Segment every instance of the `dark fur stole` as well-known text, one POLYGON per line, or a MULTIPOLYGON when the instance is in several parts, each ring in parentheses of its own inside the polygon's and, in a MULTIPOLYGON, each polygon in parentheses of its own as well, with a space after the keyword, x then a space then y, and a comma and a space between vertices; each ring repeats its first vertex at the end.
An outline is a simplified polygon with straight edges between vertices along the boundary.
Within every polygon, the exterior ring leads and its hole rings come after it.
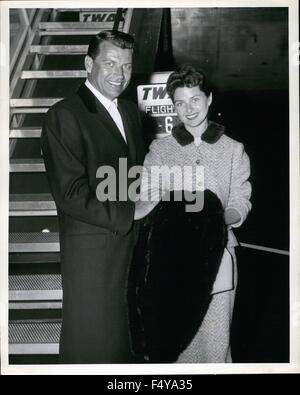
POLYGON ((204 208, 198 212, 186 212, 185 207, 187 201, 174 201, 174 193, 171 193, 171 201, 161 201, 142 223, 138 240, 135 248, 129 277, 128 290, 129 319, 133 350, 137 354, 154 363, 168 363, 176 361, 179 355, 189 344, 200 326, 209 306, 213 284, 216 277, 227 239, 227 230, 224 223, 223 208, 221 203, 217 196, 208 189, 201 194, 204 199, 204 208))

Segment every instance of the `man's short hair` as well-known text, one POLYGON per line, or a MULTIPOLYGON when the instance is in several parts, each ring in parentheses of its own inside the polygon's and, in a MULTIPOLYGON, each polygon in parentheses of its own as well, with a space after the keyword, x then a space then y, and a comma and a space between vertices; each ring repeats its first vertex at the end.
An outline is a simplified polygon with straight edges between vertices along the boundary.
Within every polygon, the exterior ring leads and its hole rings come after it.
POLYGON ((129 34, 115 30, 105 30, 100 32, 90 40, 89 46, 88 48, 87 55, 94 59, 97 57, 100 51, 100 46, 101 42, 106 41, 110 42, 120 48, 125 49, 134 49, 134 37, 129 34))
POLYGON ((202 71, 197 69, 189 65, 185 65, 178 68, 178 69, 171 73, 167 81, 167 92, 171 99, 173 100, 175 90, 179 87, 192 87, 199 86, 200 90, 204 92, 208 97, 211 91, 207 85, 205 75, 202 71))

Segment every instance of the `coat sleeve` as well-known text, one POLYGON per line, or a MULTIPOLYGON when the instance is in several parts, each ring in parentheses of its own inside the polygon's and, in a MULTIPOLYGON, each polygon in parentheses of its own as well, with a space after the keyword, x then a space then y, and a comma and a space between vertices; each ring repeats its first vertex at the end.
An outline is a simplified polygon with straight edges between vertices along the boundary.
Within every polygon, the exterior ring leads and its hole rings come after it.
POLYGON ((149 151, 146 155, 144 161, 142 177, 141 186, 141 195, 146 197, 147 195, 147 200, 159 202, 163 187, 163 175, 161 171, 162 162, 159 153, 159 141, 154 140, 149 147, 149 151))
POLYGON ((144 160, 143 169, 141 176, 141 183, 139 199, 136 203, 135 208, 135 219, 139 219, 144 217, 150 213, 160 201, 162 197, 163 191, 163 180, 160 168, 162 164, 161 159, 159 153, 159 143, 155 139, 149 147, 149 151, 146 155, 144 160))
POLYGON ((119 234, 126 234, 130 229, 132 225, 134 216, 134 203, 130 201, 106 201, 102 202, 98 200, 95 191, 90 187, 86 162, 86 154, 80 131, 80 126, 72 111, 65 107, 60 107, 59 110, 56 108, 50 109, 45 118, 41 138, 41 144, 48 178, 51 190, 58 210, 78 220, 94 225, 102 227, 119 234))
POLYGON ((251 204, 250 200, 252 187, 249 181, 250 171, 250 161, 242 143, 238 143, 233 153, 232 174, 231 179, 230 194, 227 209, 230 208, 236 209, 239 213, 241 218, 238 222, 231 225, 233 227, 239 227, 243 223, 247 216, 251 208, 251 204))

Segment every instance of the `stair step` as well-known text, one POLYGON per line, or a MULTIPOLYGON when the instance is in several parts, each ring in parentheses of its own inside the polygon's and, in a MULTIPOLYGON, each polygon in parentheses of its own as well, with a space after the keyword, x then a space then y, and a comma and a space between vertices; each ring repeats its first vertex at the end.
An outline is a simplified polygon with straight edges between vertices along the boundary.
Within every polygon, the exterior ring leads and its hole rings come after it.
POLYGON ((20 79, 43 79, 62 78, 86 78, 87 74, 86 70, 33 70, 29 70, 25 71, 22 71, 20 79))
POLYGON ((105 8, 101 9, 93 8, 74 8, 76 9, 68 8, 57 8, 56 11, 59 12, 85 12, 98 13, 103 12, 111 14, 112 13, 116 13, 117 8, 105 8))
MULTIPOLYGON (((35 264, 33 265, 39 264, 37 265, 42 265, 38 267, 42 267, 44 263, 47 267, 48 264, 59 264, 60 262, 60 253, 56 252, 48 252, 44 253, 10 253, 9 256, 9 261, 10 265, 17 265, 22 268, 22 265, 30 265, 35 264)), ((16 267, 18 266, 13 266, 16 267)))
POLYGON ((17 99, 15 98, 10 100, 10 106, 14 108, 25 107, 48 107, 52 106, 58 102, 62 100, 62 98, 29 98, 23 99, 25 98, 17 99))
POLYGON ((12 129, 11 128, 9 137, 18 139, 21 138, 40 138, 41 134, 41 128, 22 128, 20 129, 12 129))
POLYGON ((26 354, 30 355, 37 354, 59 354, 59 342, 61 327, 61 320, 28 320, 26 321, 11 321, 9 324, 9 354, 13 355, 22 355, 26 354))
POLYGON ((77 55, 86 54, 88 49, 88 45, 32 45, 30 48, 30 52, 33 53, 43 54, 48 55, 77 55))
POLYGON ((48 107, 42 108, 41 107, 35 108, 31 107, 33 108, 28 107, 30 108, 11 108, 10 110, 11 114, 41 114, 46 113, 49 109, 48 107))
POLYGON ((16 310, 20 311, 21 310, 25 311, 28 310, 61 310, 62 308, 62 301, 52 300, 54 301, 49 300, 51 301, 23 301, 9 302, 9 310, 11 311, 16 310))
POLYGON ((9 212, 10 216, 53 216, 57 215, 56 206, 51 194, 10 194, 9 212))
POLYGON ((64 30, 73 31, 71 30, 76 31, 78 35, 81 35, 81 30, 87 31, 88 30, 95 30, 99 32, 99 31, 108 29, 112 29, 114 24, 114 20, 110 22, 40 22, 38 27, 42 30, 46 30, 47 32, 56 31, 66 31, 64 30))
POLYGON ((33 301, 58 300, 62 300, 61 278, 61 274, 35 274, 31 275, 9 275, 9 302, 24 301, 33 301))
MULTIPOLYGON (((89 36, 93 36, 99 33, 99 31, 104 30, 102 29, 92 29, 82 30, 84 29, 78 30, 74 29, 70 30, 65 30, 62 29, 58 30, 41 30, 38 32, 41 37, 44 36, 81 36, 85 35, 89 36)), ((112 29, 112 24, 111 27, 112 29)))
POLYGON ((45 172, 45 167, 43 159, 39 158, 35 159, 11 159, 10 162, 10 172, 13 173, 35 172, 45 172))
POLYGON ((60 252, 59 236, 59 232, 51 232, 47 233, 39 232, 34 232, 30 233, 10 233, 9 238, 9 253, 15 253, 28 252, 26 253, 35 252, 60 252))

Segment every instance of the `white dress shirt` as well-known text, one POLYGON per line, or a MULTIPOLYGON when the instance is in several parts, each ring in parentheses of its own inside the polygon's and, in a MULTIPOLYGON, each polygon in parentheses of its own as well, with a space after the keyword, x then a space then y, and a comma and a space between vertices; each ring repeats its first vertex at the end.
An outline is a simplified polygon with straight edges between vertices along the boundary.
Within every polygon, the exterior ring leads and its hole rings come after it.
POLYGON ((122 119, 117 107, 118 103, 117 98, 112 101, 107 98, 103 95, 87 80, 86 79, 85 84, 91 91, 105 108, 109 113, 113 120, 117 126, 121 134, 125 141, 126 143, 127 141, 126 136, 122 119))

